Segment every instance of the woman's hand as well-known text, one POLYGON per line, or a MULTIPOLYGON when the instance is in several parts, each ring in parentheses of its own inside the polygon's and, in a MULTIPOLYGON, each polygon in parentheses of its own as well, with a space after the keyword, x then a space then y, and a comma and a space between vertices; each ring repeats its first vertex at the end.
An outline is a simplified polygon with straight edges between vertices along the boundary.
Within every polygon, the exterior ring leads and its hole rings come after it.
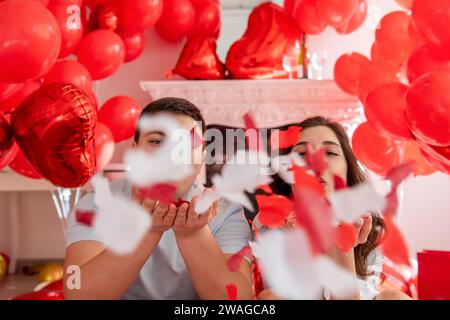
POLYGON ((373 217, 372 219, 372 214, 369 213, 358 219, 358 221, 354 223, 355 228, 356 230, 357 240, 355 244, 355 247, 361 244, 362 244, 366 243, 370 234, 372 227, 373 217))
MULTIPOLYGON (((174 233, 178 237, 188 237, 194 234, 206 226, 212 218, 216 215, 219 202, 219 200, 215 201, 208 211, 204 213, 200 213, 195 212, 195 205, 198 200, 198 196, 194 196, 190 204, 184 203, 178 208, 173 226, 174 233)), ((213 191, 207 188, 203 192, 205 193, 213 191)))

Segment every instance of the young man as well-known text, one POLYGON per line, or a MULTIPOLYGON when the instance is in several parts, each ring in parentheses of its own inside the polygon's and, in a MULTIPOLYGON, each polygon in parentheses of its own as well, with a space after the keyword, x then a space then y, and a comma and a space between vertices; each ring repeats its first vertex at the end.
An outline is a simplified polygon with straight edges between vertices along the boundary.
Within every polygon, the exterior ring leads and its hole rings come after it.
MULTIPOLYGON (((190 202, 177 207, 173 204, 167 206, 151 199, 139 200, 138 191, 125 180, 118 180, 111 184, 112 191, 131 197, 140 202, 152 217, 152 226, 134 253, 128 256, 117 256, 96 239, 91 228, 77 223, 74 212, 78 210, 96 211, 93 191, 80 200, 69 219, 65 266, 80 266, 81 287, 77 289, 64 288, 65 299, 227 299, 226 285, 236 284, 238 299, 251 299, 253 295, 250 264, 245 260, 236 273, 228 270, 226 262, 229 257, 248 244, 251 234, 242 208, 238 205, 222 200, 211 207, 208 212, 200 215, 193 209, 197 197, 191 197, 200 187, 193 184, 203 165, 193 163, 194 174, 176 183, 178 196, 190 202)), ((172 98, 164 98, 153 102, 143 109, 141 116, 163 113, 170 115, 184 128, 189 131, 200 121, 204 132, 205 123, 198 108, 184 99, 172 98)), ((151 153, 165 138, 160 131, 142 131, 138 129, 135 136, 134 147, 151 153)))

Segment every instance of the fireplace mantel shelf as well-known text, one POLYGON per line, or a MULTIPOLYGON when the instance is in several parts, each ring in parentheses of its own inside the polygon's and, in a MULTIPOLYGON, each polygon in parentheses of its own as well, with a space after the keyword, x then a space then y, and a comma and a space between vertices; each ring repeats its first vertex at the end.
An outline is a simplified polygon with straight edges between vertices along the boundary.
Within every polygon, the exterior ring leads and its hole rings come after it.
POLYGON ((149 94, 152 99, 156 99, 169 96, 185 98, 197 105, 201 110, 207 123, 235 127, 242 126, 242 115, 250 111, 258 127, 274 127, 288 125, 314 115, 322 115, 346 124, 360 122, 362 117, 362 109, 357 98, 341 91, 332 80, 285 80, 234 80, 200 81, 188 80, 144 81, 140 83, 141 88, 149 94))

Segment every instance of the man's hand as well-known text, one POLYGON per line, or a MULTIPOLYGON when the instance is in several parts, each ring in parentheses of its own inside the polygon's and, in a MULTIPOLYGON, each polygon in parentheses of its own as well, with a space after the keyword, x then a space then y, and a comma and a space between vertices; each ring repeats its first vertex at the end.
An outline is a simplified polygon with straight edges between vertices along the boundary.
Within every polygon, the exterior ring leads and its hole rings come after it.
MULTIPOLYGON (((195 210, 195 205, 198 200, 198 196, 194 196, 190 204, 186 203, 183 204, 178 208, 173 226, 174 233, 178 237, 188 237, 196 233, 207 225, 211 219, 217 212, 219 201, 218 200, 209 208, 207 212, 198 214, 195 210)), ((205 189, 203 193, 212 192, 212 189, 205 189)))

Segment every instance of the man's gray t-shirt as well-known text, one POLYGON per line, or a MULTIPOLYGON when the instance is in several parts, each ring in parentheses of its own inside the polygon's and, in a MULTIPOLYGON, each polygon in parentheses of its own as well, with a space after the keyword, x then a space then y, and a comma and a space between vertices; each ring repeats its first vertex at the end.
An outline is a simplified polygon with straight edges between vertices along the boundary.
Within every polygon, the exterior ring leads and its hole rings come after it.
MULTIPOLYGON (((163 235, 159 243, 142 268, 136 280, 124 295, 122 299, 198 299, 198 295, 193 287, 186 265, 178 249, 173 231, 169 228, 163 235)), ((232 254, 237 252, 243 247, 247 245, 251 237, 251 232, 245 217, 242 207, 225 200, 221 200, 217 214, 211 220, 208 225, 218 245, 224 253, 232 254)), ((76 222, 75 210, 92 211, 98 210, 94 200, 94 192, 91 192, 82 197, 70 214, 66 237, 66 246, 81 241, 98 241, 91 227, 76 222)), ((125 180, 116 180, 111 183, 111 189, 113 193, 131 197, 131 185, 125 180)), ((191 199, 194 189, 201 187, 193 186, 187 197, 187 201, 191 199)))

